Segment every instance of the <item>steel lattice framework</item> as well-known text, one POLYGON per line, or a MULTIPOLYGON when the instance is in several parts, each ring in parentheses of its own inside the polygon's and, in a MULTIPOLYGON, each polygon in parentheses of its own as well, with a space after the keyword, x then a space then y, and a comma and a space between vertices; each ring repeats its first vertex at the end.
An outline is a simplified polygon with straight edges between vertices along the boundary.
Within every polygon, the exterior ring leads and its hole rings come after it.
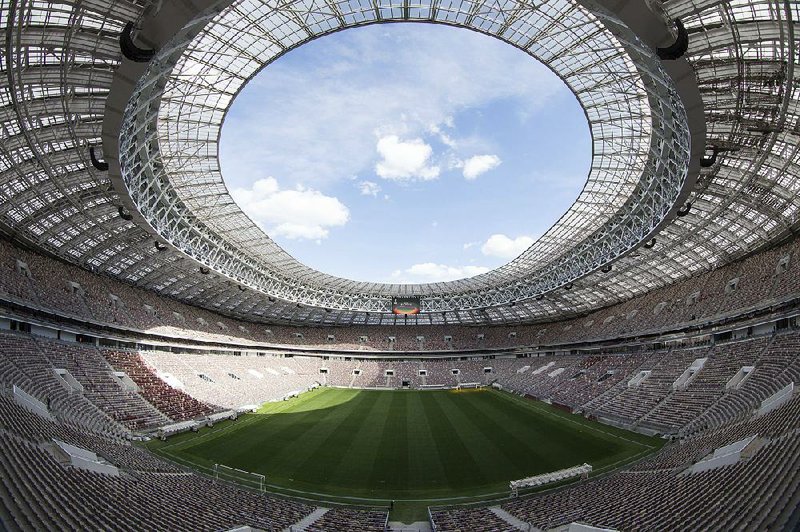
POLYGON ((551 0, 537 3, 480 1, 455 3, 444 0, 371 4, 357 0, 334 2, 302 0, 275 4, 252 0, 239 0, 210 21, 206 15, 184 28, 150 63, 128 104, 120 136, 120 164, 123 178, 136 207, 159 234, 177 248, 213 270, 266 294, 306 305, 356 311, 389 312, 389 297, 407 291, 424 296, 423 311, 435 312, 482 308, 526 300, 572 282, 636 246, 661 223, 676 201, 685 182, 689 163, 689 132, 682 103, 656 55, 612 15, 599 11, 591 12, 570 0, 551 0), (593 138, 594 158, 587 184, 571 208, 542 238, 513 262, 486 274, 455 282, 407 287, 358 282, 323 274, 298 263, 263 233, 234 203, 224 186, 217 159, 217 142, 225 112, 242 86, 259 70, 287 51, 321 35, 350 27, 390 21, 420 21, 437 22, 484 32, 512 44, 551 67, 571 88, 586 111, 593 138))
MULTIPOLYGON (((642 180, 648 163, 665 163, 664 145, 656 142, 662 119, 680 107, 653 58, 652 44, 640 44, 612 17, 589 15, 587 25, 576 19, 580 7, 569 2, 515 3, 304 2, 252 3, 266 11, 236 11, 238 3, 209 16, 208 21, 232 17, 216 34, 202 33, 213 26, 198 20, 188 41, 148 38, 168 61, 153 71, 153 85, 139 87, 143 114, 134 113, 128 134, 146 143, 121 145, 123 155, 161 164, 169 176, 171 214, 150 213, 153 228, 139 218, 120 218, 119 207, 130 201, 111 186, 116 153, 103 153, 112 162, 111 173, 93 168, 86 148, 99 144, 113 81, 123 65, 118 38, 128 20, 145 30, 161 3, 96 0, 73 2, 0 1, 4 39, 0 88, 0 221, 6 235, 87 268, 208 308, 254 318, 325 324, 394 323, 384 299, 392 293, 426 293, 427 312, 417 316, 413 323, 498 323, 553 319, 623 300, 728 262, 797 232, 800 183, 800 96, 796 86, 798 5, 790 1, 667 1, 662 4, 664 27, 680 17, 689 31, 688 59, 702 98, 706 124, 706 145, 726 149, 699 176, 691 194, 692 209, 687 216, 675 217, 662 207, 677 197, 674 184, 656 192, 657 182, 642 180), (262 233, 230 233, 239 209, 226 198, 214 153, 182 149, 204 134, 213 146, 220 121, 236 90, 266 62, 307 39, 345 26, 384 20, 427 20, 431 18, 493 34, 529 51, 550 65, 578 93, 590 119, 596 151, 619 156, 625 147, 637 155, 618 159, 637 172, 618 172, 619 167, 593 165, 592 172, 606 172, 605 179, 589 180, 580 200, 550 232, 519 259, 489 274, 451 283, 394 287, 359 283, 320 276, 282 252, 262 233), (578 53, 562 55, 571 66, 558 67, 524 38, 525 10, 536 9, 574 27, 583 40, 599 39, 593 54, 621 53, 611 68, 637 97, 598 99, 592 108, 581 96, 583 87, 571 79, 576 66, 593 64, 578 53), (273 34, 278 20, 291 31, 240 52, 240 67, 216 64, 203 54, 235 43, 221 29, 241 36, 273 34), (657 231, 657 247, 639 248, 610 229, 635 221, 628 199, 651 210, 637 215, 647 223, 627 229, 639 242, 657 231), (206 232, 208 248, 184 249, 178 230, 206 232), (189 100, 187 93, 201 71, 217 79, 189 100), (196 261, 175 250, 157 251, 152 242, 158 233, 196 261), (191 112, 198 123, 187 128, 175 113, 191 112), (236 270, 225 254, 237 253, 246 269, 236 270), (198 169, 203 172, 176 179, 175 170, 198 169), (217 274, 201 275, 198 263, 212 265, 217 274), (602 274, 597 268, 613 260, 613 271, 602 274), (634 130, 626 144, 611 143, 634 130), (142 148, 151 145, 157 150, 143 158, 142 148), (625 114, 627 122, 614 122, 614 117, 625 114), (284 19, 267 16, 281 10, 284 19), (568 282, 572 290, 556 289, 568 282)), ((557 42, 582 41, 562 28, 557 42)), ((662 130, 665 134, 681 133, 678 119, 662 130)), ((153 166, 138 174, 150 178, 162 170, 153 166)))

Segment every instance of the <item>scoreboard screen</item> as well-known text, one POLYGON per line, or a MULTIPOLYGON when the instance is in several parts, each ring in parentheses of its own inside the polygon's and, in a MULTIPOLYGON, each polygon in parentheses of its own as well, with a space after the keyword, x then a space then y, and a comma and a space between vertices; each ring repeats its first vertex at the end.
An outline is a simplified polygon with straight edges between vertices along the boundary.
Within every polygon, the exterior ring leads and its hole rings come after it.
POLYGON ((392 297, 392 313, 398 315, 410 315, 419 314, 421 306, 419 297, 392 297))

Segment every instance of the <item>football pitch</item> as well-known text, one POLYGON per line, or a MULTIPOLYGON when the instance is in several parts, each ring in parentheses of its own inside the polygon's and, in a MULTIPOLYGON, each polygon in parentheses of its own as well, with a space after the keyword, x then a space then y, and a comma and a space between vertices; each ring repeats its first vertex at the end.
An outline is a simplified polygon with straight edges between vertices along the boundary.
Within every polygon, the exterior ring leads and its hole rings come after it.
POLYGON ((587 463, 597 472, 614 468, 657 450, 663 441, 596 423, 558 410, 546 404, 494 390, 385 391, 320 388, 287 401, 265 404, 258 412, 194 433, 181 434, 164 442, 150 441, 150 449, 171 459, 209 471, 216 463, 264 475, 269 489, 297 495, 341 497, 375 500, 455 500, 461 497, 490 496, 508 492, 508 481, 587 463))

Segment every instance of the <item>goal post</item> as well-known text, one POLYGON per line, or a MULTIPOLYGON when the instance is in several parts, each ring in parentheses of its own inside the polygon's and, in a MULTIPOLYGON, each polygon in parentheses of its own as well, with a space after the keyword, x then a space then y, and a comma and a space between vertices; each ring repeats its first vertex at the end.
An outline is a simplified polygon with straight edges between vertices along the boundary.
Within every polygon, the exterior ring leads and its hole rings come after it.
POLYGON ((218 480, 223 480, 240 484, 248 487, 257 489, 263 493, 265 490, 265 475, 230 467, 223 464, 216 463, 213 468, 214 474, 214 478, 218 480))

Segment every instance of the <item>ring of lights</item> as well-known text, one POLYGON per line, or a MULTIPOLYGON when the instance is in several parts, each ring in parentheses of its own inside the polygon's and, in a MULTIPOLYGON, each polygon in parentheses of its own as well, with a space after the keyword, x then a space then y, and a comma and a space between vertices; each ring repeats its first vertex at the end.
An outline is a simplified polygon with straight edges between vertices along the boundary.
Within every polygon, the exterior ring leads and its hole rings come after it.
POLYGON ((591 9, 566 0, 510 3, 501 9, 494 3, 478 1, 451 5, 441 1, 370 3, 301 1, 267 5, 255 0, 240 0, 223 9, 210 10, 191 22, 159 51, 139 81, 127 107, 119 137, 121 175, 134 205, 158 234, 182 252, 219 273, 273 297, 318 307, 371 312, 388 312, 391 295, 422 294, 424 312, 481 308, 529 299, 565 285, 600 268, 636 247, 664 222, 686 183, 689 160, 689 133, 681 98, 651 49, 641 44, 634 34, 614 16, 592 5, 591 9), (251 222, 228 195, 219 171, 216 148, 222 121, 237 92, 259 70, 284 53, 312 39, 346 28, 374 23, 403 21, 436 22, 470 29, 494 36, 519 48, 547 65, 571 88, 585 110, 593 140, 593 162, 587 183, 578 199, 554 226, 516 260, 485 274, 453 282, 415 285, 393 285, 357 282, 320 273, 296 261, 251 222))

